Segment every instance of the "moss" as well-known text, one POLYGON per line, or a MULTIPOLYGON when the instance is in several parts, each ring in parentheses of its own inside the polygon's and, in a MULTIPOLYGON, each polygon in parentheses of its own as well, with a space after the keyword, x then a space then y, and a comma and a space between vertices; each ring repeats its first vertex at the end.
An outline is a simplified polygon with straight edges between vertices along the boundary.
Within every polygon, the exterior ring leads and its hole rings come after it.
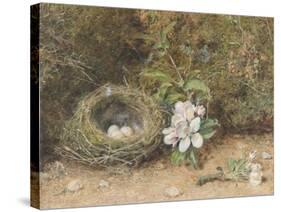
POLYGON ((40 4, 40 73, 41 107, 42 140, 48 145, 58 142, 65 121, 72 116, 78 103, 81 98, 105 83, 110 82, 114 84, 128 84, 133 87, 138 87, 148 93, 153 93, 158 87, 157 83, 142 80, 140 76, 145 68, 161 67, 167 73, 176 76, 167 59, 153 55, 154 50, 151 42, 137 38, 142 35, 151 38, 159 35, 159 31, 175 21, 174 26, 167 36, 170 44, 169 50, 184 77, 194 77, 204 80, 211 90, 212 98, 210 105, 210 111, 227 130, 252 128, 265 125, 272 129, 273 109, 273 18, 201 14, 107 8, 51 4, 40 4))

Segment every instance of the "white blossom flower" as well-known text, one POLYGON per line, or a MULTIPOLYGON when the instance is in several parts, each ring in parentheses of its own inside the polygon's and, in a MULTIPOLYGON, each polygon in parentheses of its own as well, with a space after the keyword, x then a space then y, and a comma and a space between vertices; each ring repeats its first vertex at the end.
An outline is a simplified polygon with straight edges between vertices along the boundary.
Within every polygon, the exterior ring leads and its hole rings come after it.
POLYGON ((172 126, 168 128, 163 129, 162 133, 165 135, 164 139, 164 143, 168 145, 173 145, 173 147, 177 145, 176 144, 182 139, 185 138, 189 131, 189 129, 186 123, 187 122, 177 122, 174 126, 172 123, 172 126))
POLYGON ((174 113, 176 114, 180 114, 182 116, 189 122, 194 118, 195 108, 193 104, 189 101, 183 102, 179 101, 175 104, 175 108, 174 113))
POLYGON ((171 119, 171 127, 175 127, 179 124, 183 122, 184 122, 185 124, 186 120, 183 115, 178 113, 179 114, 174 114, 171 119))
POLYGON ((171 125, 169 128, 165 128, 162 132, 165 136, 164 137, 164 144, 176 146, 179 141, 179 152, 185 152, 191 145, 196 148, 200 148, 203 144, 203 138, 198 132, 200 128, 200 124, 201 120, 199 116, 195 117, 195 107, 190 101, 182 102, 180 101, 175 104, 174 114, 171 119, 171 125))
POLYGON ((175 128, 169 127, 171 128, 166 128, 161 132, 165 135, 164 139, 164 143, 168 145, 173 145, 173 147, 176 146, 177 143, 179 139, 177 135, 176 130, 175 128))
POLYGON ((197 107, 196 105, 195 112, 196 114, 202 118, 202 116, 203 118, 206 113, 206 108, 202 105, 198 105, 197 107))
POLYGON ((189 132, 186 136, 186 137, 181 140, 179 144, 179 151, 181 152, 185 152, 190 147, 191 143, 193 147, 198 148, 202 147, 203 143, 203 137, 198 132, 200 128, 200 119, 199 117, 195 117, 191 122, 189 126, 189 132))

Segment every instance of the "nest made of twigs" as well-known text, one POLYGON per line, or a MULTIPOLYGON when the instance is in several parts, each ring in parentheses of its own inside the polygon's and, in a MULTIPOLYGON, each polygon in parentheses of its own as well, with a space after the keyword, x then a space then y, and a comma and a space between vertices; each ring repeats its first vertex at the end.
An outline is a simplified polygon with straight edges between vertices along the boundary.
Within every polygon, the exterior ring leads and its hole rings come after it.
POLYGON ((83 163, 105 167, 116 165, 126 165, 133 166, 138 164, 143 160, 149 157, 153 151, 157 148, 160 142, 161 130, 163 120, 161 111, 157 103, 149 96, 138 90, 122 86, 118 86, 107 84, 97 89, 89 94, 81 100, 75 113, 71 119, 66 124, 61 137, 61 145, 56 149, 59 154, 65 157, 77 160, 83 163), (106 131, 111 124, 121 125, 125 124, 133 127, 135 134, 127 138, 115 139, 108 136, 106 131))

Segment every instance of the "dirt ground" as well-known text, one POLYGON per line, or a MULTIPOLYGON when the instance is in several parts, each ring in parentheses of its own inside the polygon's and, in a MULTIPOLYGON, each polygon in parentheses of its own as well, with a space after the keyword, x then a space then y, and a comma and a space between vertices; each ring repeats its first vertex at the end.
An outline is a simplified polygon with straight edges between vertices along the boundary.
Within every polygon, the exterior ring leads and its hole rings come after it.
POLYGON ((246 182, 228 182, 214 181, 201 186, 196 185, 196 181, 198 176, 214 173, 217 166, 226 167, 226 159, 233 158, 239 159, 253 150, 257 150, 259 154, 264 151, 273 155, 273 147, 272 134, 265 134, 267 135, 252 136, 234 135, 226 137, 215 144, 205 145, 206 156, 201 158, 203 166, 200 170, 195 170, 189 166, 176 166, 172 165, 166 156, 146 162, 139 168, 131 170, 124 171, 120 174, 112 173, 107 170, 96 170, 90 167, 74 163, 73 161, 61 161, 64 165, 68 174, 60 178, 46 181, 40 180, 41 188, 40 193, 41 199, 40 208, 60 208, 90 206, 120 204, 183 200, 245 196, 258 195, 272 195, 274 190, 274 159, 264 160, 258 154, 257 161, 262 164, 264 179, 261 185, 255 187, 246 182), (75 192, 68 192, 57 195, 64 189, 66 185, 75 179, 79 179, 84 188, 75 192), (170 197, 165 194, 165 190, 170 187, 175 187, 181 192, 177 197, 170 197), (99 185, 101 180, 107 181, 110 185, 102 188, 99 185))

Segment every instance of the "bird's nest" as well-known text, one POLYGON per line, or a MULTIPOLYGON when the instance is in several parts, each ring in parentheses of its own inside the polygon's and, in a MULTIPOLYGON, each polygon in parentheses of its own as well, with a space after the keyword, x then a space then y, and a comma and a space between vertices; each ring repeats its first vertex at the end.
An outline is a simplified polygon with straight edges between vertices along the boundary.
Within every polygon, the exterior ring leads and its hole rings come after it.
POLYGON ((160 130, 162 126, 163 120, 161 111, 157 103, 149 96, 138 90, 126 87, 107 84, 90 93, 84 98, 80 102, 76 111, 72 118, 67 122, 61 137, 61 145, 56 149, 59 154, 65 157, 77 160, 83 163, 96 166, 109 167, 115 165, 125 165, 134 166, 150 156, 153 151, 159 146, 161 133, 160 130), (132 127, 134 134, 128 137, 118 139, 108 136, 107 130, 112 124, 120 126, 127 125, 132 127))

